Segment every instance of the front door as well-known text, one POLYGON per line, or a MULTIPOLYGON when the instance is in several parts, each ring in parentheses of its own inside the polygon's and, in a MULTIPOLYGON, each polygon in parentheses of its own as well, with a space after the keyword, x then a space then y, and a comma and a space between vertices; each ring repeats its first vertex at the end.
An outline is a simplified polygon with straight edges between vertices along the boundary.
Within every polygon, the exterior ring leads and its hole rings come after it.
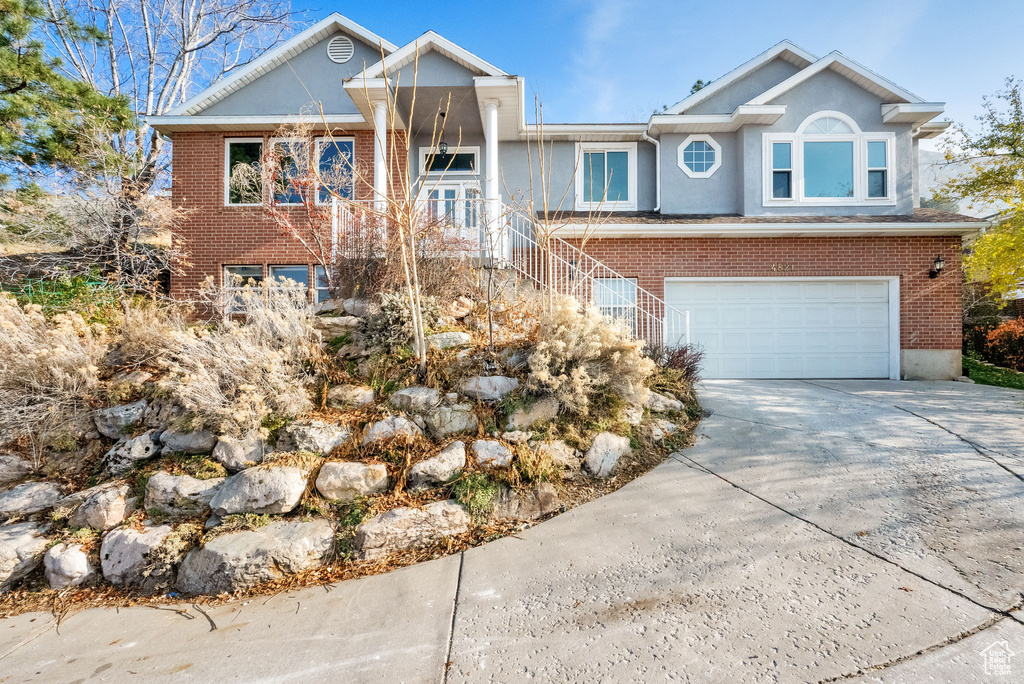
POLYGON ((435 222, 444 230, 446 236, 459 242, 458 249, 477 250, 481 243, 481 234, 483 207, 478 183, 474 181, 464 182, 444 182, 430 185, 427 191, 427 214, 430 221, 435 222))

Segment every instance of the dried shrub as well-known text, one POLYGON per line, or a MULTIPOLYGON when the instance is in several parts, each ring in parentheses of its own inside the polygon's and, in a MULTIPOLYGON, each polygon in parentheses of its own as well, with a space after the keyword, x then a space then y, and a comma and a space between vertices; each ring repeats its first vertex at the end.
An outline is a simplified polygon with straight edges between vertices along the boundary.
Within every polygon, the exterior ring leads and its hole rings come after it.
POLYGON ((632 339, 624 325, 603 316, 596 307, 583 307, 572 297, 561 297, 552 302, 551 310, 540 315, 535 348, 528 358, 529 373, 526 380, 526 389, 533 393, 554 397, 569 412, 585 416, 589 411, 593 396, 608 392, 630 403, 642 403, 647 400, 648 392, 645 382, 655 368, 655 363, 643 355, 644 341, 632 339))
MULTIPOLYGON (((380 311, 367 317, 365 334, 367 343, 371 346, 380 346, 387 350, 392 350, 409 345, 413 337, 412 311, 408 297, 400 293, 381 293, 380 298, 380 311)), ((440 308, 435 298, 426 295, 421 301, 422 316, 425 325, 429 327, 436 326, 440 316, 440 308)))
POLYGON ((160 382, 160 389, 195 416, 194 427, 208 429, 221 434, 239 435, 258 429, 266 416, 292 417, 313 408, 305 384, 310 379, 305 369, 320 335, 312 328, 312 313, 303 291, 295 288, 281 287, 280 283, 263 283, 226 292, 221 288, 208 287, 205 293, 208 302, 218 306, 231 306, 238 312, 234 318, 227 318, 217 327, 209 329, 196 328, 174 333, 177 346, 166 361, 167 373, 160 382))
POLYGON ((646 348, 645 354, 659 366, 677 371, 679 379, 692 385, 699 380, 699 375, 704 355, 703 349, 694 345, 657 345, 646 348))
POLYGON ((77 313, 58 314, 48 321, 39 305, 28 304, 21 308, 10 295, 0 295, 0 389, 0 443, 22 436, 28 436, 40 443, 89 408, 87 401, 99 384, 99 367, 107 351, 107 329, 101 325, 88 323, 77 313))
POLYGON ((988 360, 997 365, 1024 372, 1024 317, 1003 322, 986 335, 986 355, 988 360))
POLYGON ((125 308, 123 316, 114 331, 116 356, 118 365, 136 366, 147 365, 159 365, 161 361, 177 351, 182 335, 189 327, 186 317, 186 311, 174 306, 160 306, 148 301, 140 301, 125 308))

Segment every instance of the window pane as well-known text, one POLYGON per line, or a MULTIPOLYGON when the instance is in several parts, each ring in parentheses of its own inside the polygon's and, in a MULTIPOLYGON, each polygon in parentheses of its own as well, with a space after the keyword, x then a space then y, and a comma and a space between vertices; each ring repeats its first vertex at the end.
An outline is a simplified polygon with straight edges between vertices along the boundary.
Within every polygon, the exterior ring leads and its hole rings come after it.
POLYGON ((624 151, 607 152, 608 182, 608 188, 607 197, 608 201, 628 201, 628 153, 624 151))
POLYGON ((873 168, 884 168, 887 166, 886 157, 886 142, 882 141, 872 141, 868 143, 868 167, 873 168))
POLYGON ((259 283, 263 281, 263 270, 261 266, 255 265, 250 266, 224 266, 226 277, 226 285, 230 287, 235 286, 242 286, 252 283, 259 283), (239 280, 235 279, 235 275, 239 280))
POLYGON ((792 197, 791 190, 791 171, 773 171, 773 185, 772 198, 783 198, 788 199, 792 197))
POLYGON ((883 198, 887 196, 886 178, 887 172, 883 170, 872 170, 868 172, 868 197, 875 198, 883 198))
POLYGON ((809 134, 853 134, 852 129, 844 122, 836 118, 830 117, 822 117, 809 124, 804 131, 809 134))
POLYGON ((600 202, 603 196, 605 174, 604 169, 604 152, 585 152, 582 159, 584 179, 583 202, 600 202))
POLYGON ((309 282, 309 268, 305 265, 290 265, 288 266, 270 266, 270 272, 271 278, 276 281, 282 279, 286 279, 294 281, 305 288, 308 288, 309 282))
POLYGON ((228 145, 229 167, 227 182, 229 183, 229 203, 234 204, 243 203, 243 199, 239 190, 230 186, 230 180, 236 166, 240 164, 254 165, 260 162, 262 154, 262 142, 230 142, 228 145))
POLYGON ((315 266, 314 271, 316 293, 316 303, 320 303, 329 299, 330 297, 330 293, 328 285, 328 281, 325 268, 322 266, 315 266))
POLYGON ((684 150, 684 164, 692 171, 696 173, 705 173, 715 164, 715 151, 706 141, 696 141, 689 144, 684 150))
POLYGON ((594 303, 603 315, 616 319, 624 320, 628 328, 635 330, 637 299, 637 284, 635 279, 619 278, 595 278, 593 282, 593 297, 594 303))
POLYGON ((791 153, 791 143, 785 142, 780 143, 773 143, 773 169, 781 169, 783 170, 792 168, 791 153))
POLYGON ((475 172, 476 157, 475 153, 455 153, 426 155, 425 164, 429 172, 438 173, 457 171, 475 172))
POLYGON ((842 198, 853 197, 854 176, 853 163, 853 141, 844 141, 840 142, 804 142, 804 193, 806 197, 817 198, 842 198))
POLYGON ((353 194, 352 162, 354 158, 353 140, 325 140, 320 143, 319 172, 322 183, 318 196, 318 201, 322 203, 329 202, 331 197, 330 189, 343 198, 351 199, 353 194))
MULTIPOLYGON (((302 202, 301 192, 294 180, 301 178, 295 156, 287 143, 278 143, 276 147, 280 172, 275 183, 276 187, 274 192, 275 202, 285 204, 297 204, 302 202)), ((308 160, 308 156, 299 154, 298 158, 308 160)))

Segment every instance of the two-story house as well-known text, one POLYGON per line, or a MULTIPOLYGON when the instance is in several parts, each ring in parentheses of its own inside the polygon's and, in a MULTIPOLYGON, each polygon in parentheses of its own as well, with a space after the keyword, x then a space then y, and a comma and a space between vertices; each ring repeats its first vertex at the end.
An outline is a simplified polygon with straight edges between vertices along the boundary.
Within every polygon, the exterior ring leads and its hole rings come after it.
POLYGON ((820 58, 784 41, 641 124, 529 124, 523 77, 511 75, 431 31, 401 48, 335 13, 150 124, 173 140, 173 202, 192 210, 182 232, 191 252, 187 273, 172 280, 173 292, 183 295, 207 278, 286 276, 310 285, 310 297, 319 297, 316 269, 305 251, 230 191, 231 165, 255 159, 277 129, 316 101, 324 108, 318 123, 357 162, 373 170, 372 187, 351 189, 352 195, 369 199, 386 192, 385 171, 398 168, 415 184, 427 176, 431 128, 413 117, 401 131, 387 130, 386 98, 401 104, 416 62, 417 88, 448 104, 445 127, 460 132, 446 155, 447 172, 432 196, 504 206, 528 192, 539 161, 529 148, 540 135, 545 143, 550 206, 561 211, 566 226, 559 233, 570 245, 586 223, 588 258, 597 259, 618 300, 649 310, 688 312, 689 340, 705 348, 705 378, 951 378, 961 375, 961 238, 985 225, 973 219, 918 207, 918 141, 941 134, 943 104, 924 100, 837 52, 820 58), (390 159, 389 135, 411 135, 408 158, 390 159), (639 302, 641 296, 665 304, 661 310, 639 302))

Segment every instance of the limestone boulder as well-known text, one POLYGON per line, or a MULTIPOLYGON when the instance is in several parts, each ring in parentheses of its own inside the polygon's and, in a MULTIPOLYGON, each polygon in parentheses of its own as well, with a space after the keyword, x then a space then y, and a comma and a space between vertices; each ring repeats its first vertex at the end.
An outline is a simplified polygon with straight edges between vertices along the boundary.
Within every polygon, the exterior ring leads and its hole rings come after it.
POLYGON ((15 482, 28 475, 32 471, 32 466, 31 462, 12 453, 0 452, 0 486, 15 482))
POLYGON ((253 465, 257 465, 263 461, 266 449, 265 441, 259 432, 253 432, 238 438, 225 435, 220 436, 212 452, 212 457, 230 471, 237 472, 253 465))
POLYGON ((465 345, 470 343, 471 337, 470 333, 453 331, 439 333, 427 336, 426 340, 430 348, 441 350, 465 345))
POLYGON ((115 482, 101 484, 66 497, 58 504, 58 508, 69 508, 71 511, 68 522, 71 527, 81 528, 85 527, 103 531, 121 524, 135 508, 137 498, 130 496, 131 490, 127 484, 115 482))
POLYGON ((116 440, 121 438, 125 430, 141 422, 145 414, 147 406, 147 400, 141 400, 134 403, 96 410, 93 414, 94 421, 97 429, 103 436, 116 440))
POLYGON ((353 316, 313 316, 313 327, 321 332, 323 339, 328 340, 339 337, 358 329, 363 325, 363 319, 353 316))
POLYGON ((678 431, 678 426, 671 421, 663 419, 658 419, 651 422, 648 428, 648 433, 651 439, 657 442, 661 441, 678 431))
POLYGON ((683 403, 671 397, 651 391, 645 405, 650 411, 655 412, 682 411, 683 407, 683 403))
POLYGON ((385 440, 397 438, 413 439, 423 434, 422 429, 413 422, 402 416, 391 416, 370 425, 364 433, 362 444, 365 446, 385 440))
POLYGON ((512 452, 500 442, 492 440, 475 440, 472 447, 477 463, 482 466, 507 466, 511 464, 513 457, 512 452))
POLYGON ((41 524, 29 522, 4 525, 0 525, 0 593, 7 591, 14 583, 38 567, 40 561, 49 543, 44 535, 48 528, 41 524))
POLYGON ((513 431, 506 431, 499 436, 506 442, 512 444, 523 444, 528 442, 532 439, 533 435, 532 431, 518 430, 513 431))
POLYGON ((550 422, 557 417, 559 409, 559 402, 552 398, 544 398, 534 402, 528 406, 517 409, 506 420, 506 430, 521 430, 528 429, 536 425, 550 422))
POLYGON ((104 578, 111 583, 118 586, 140 586, 148 588, 161 579, 152 575, 151 553, 174 531, 170 525, 150 526, 138 530, 128 527, 114 529, 104 535, 100 550, 101 567, 104 578))
POLYGON ((11 517, 17 515, 29 515, 43 511, 52 507, 63 498, 60 487, 56 484, 49 482, 27 482, 15 486, 8 490, 0 493, 0 518, 11 517))
POLYGON ((317 454, 326 454, 345 443, 351 435, 351 431, 344 426, 320 420, 299 420, 288 425, 281 431, 281 435, 276 446, 276 451, 305 451, 317 454))
POLYGON ((502 376, 473 376, 464 381, 461 387, 462 393, 469 397, 482 401, 498 401, 519 387, 518 379, 502 376))
POLYGON ((581 452, 571 447, 564 440, 549 440, 551 441, 536 442, 531 445, 537 453, 547 458, 556 466, 564 470, 579 470, 583 456, 581 452))
POLYGON ((161 453, 184 453, 192 455, 209 454, 215 447, 218 441, 218 437, 209 431, 180 432, 172 430, 164 430, 160 435, 161 453))
POLYGON ((443 538, 470 532, 470 518, 465 509, 452 499, 429 504, 422 508, 396 508, 365 521, 356 528, 354 544, 357 559, 373 560, 406 550, 428 546, 443 538))
POLYGON ((181 564, 175 585, 178 590, 187 594, 214 594, 235 592, 319 566, 334 545, 334 528, 325 519, 307 521, 276 521, 257 529, 224 534, 214 538, 201 547, 190 551, 181 564))
POLYGON ((145 511, 153 509, 171 515, 200 515, 210 510, 210 502, 226 478, 214 478, 202 480, 186 475, 172 475, 164 471, 160 471, 149 478, 146 485, 145 496, 145 511))
POLYGON ((629 439, 623 436, 619 436, 609 432, 604 432, 597 435, 586 455, 584 465, 588 473, 594 478, 605 478, 611 476, 621 457, 631 452, 629 439))
POLYGON ((142 422, 143 427, 163 430, 186 415, 187 411, 184 407, 168 398, 157 398, 149 400, 142 422))
POLYGON ((411 413, 423 413, 429 410, 440 402, 440 394, 438 390, 427 387, 409 387, 394 393, 388 400, 390 404, 404 411, 411 413))
POLYGON ((559 511, 563 505, 553 485, 545 482, 536 484, 523 491, 517 491, 503 486, 496 498, 492 515, 496 519, 525 520, 533 520, 559 511))
POLYGON ((285 466, 268 467, 262 466, 241 471, 225 480, 210 500, 210 506, 216 516, 222 517, 226 515, 238 513, 279 514, 290 512, 297 507, 306 488, 310 470, 304 468, 285 466))
POLYGON ((455 404, 448 406, 438 406, 426 414, 425 423, 433 438, 439 439, 452 434, 475 431, 478 426, 478 420, 470 404, 455 404))
POLYGON ((374 313, 379 312, 379 306, 367 299, 355 298, 351 298, 343 300, 343 307, 346 313, 350 316, 354 316, 360 318, 364 318, 374 313))
POLYGON ((388 486, 387 468, 382 464, 366 464, 358 462, 329 462, 322 465, 315 482, 316 488, 321 495, 330 500, 351 501, 360 496, 369 496, 386 491, 388 486))
POLYGON ((332 408, 339 409, 344 409, 355 408, 374 402, 374 391, 370 388, 365 386, 345 384, 333 387, 328 391, 327 398, 327 405, 332 408))
POLYGON ((88 580, 95 574, 86 554, 81 546, 61 543, 50 548, 43 557, 44 569, 44 575, 51 589, 60 589, 70 586, 77 586, 88 580))
POLYGON ((409 484, 411 489, 419 489, 446 483, 466 466, 466 445, 460 441, 456 441, 446 447, 437 455, 413 465, 409 474, 409 484))
POLYGON ((104 457, 105 463, 112 474, 119 475, 126 473, 139 463, 157 457, 161 452, 161 447, 158 441, 159 432, 155 430, 150 430, 136 437, 129 439, 123 439, 112 447, 104 457))

